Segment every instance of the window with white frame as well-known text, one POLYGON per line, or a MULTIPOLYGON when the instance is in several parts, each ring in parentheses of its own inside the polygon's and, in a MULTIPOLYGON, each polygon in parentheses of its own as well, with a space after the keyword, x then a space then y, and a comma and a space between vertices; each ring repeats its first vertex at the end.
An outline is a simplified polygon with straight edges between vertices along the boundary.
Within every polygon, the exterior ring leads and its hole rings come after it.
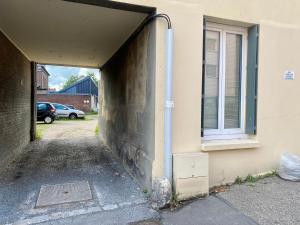
POLYGON ((209 23, 208 23, 205 30, 204 63, 204 80, 205 80, 203 88, 203 124, 204 136, 245 134, 245 117, 246 101, 245 97, 246 93, 246 76, 247 72, 246 68, 247 60, 247 35, 248 31, 246 28, 209 23))

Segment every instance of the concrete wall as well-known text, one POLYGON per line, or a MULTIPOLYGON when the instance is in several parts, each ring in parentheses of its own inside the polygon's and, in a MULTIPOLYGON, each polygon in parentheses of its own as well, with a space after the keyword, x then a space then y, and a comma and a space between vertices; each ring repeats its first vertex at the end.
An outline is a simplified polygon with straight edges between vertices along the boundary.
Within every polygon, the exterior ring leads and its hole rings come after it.
POLYGON ((147 187, 151 185, 152 162, 154 158, 154 121, 155 73, 155 26, 152 24, 147 27, 126 45, 122 47, 112 59, 103 68, 101 75, 99 96, 100 134, 102 138, 121 158, 125 167, 141 184, 147 187))
POLYGON ((3 33, 0 32, 0 106, 0 165, 3 166, 29 143, 30 139, 31 111, 31 69, 29 60, 5 37, 3 33))
POLYGON ((76 108, 85 112, 90 112, 92 111, 94 106, 92 106, 92 97, 95 98, 88 94, 75 95, 71 94, 37 94, 37 102, 47 102, 58 103, 68 105, 72 105, 76 108))

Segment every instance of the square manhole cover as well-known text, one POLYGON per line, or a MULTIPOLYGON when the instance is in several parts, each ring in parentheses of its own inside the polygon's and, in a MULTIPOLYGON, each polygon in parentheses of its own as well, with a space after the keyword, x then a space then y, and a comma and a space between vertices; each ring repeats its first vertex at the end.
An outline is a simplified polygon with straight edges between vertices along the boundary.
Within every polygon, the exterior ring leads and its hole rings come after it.
POLYGON ((40 191, 36 206, 38 209, 38 207, 42 207, 60 204, 76 202, 83 201, 91 200, 92 198, 91 190, 88 181, 81 181, 79 182, 67 183, 51 185, 42 185, 40 191))

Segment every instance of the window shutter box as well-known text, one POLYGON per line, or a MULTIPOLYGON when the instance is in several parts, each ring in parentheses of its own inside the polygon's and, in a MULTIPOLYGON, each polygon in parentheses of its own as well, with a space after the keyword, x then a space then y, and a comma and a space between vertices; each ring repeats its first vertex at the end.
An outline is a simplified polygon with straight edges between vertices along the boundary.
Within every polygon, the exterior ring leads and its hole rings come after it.
POLYGON ((245 130, 247 134, 256 134, 256 128, 257 100, 257 84, 258 62, 258 37, 259 27, 260 26, 257 25, 250 27, 248 31, 248 45, 247 68, 247 78, 246 101, 246 128, 245 130))

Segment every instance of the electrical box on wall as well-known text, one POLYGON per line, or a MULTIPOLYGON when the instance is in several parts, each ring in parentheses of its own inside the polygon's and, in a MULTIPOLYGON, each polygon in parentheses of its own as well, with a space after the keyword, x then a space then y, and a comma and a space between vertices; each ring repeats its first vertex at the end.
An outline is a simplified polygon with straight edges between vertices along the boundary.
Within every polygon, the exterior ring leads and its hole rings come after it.
POLYGON ((179 194, 179 198, 180 200, 194 197, 199 196, 207 195, 209 191, 208 180, 208 153, 183 153, 179 154, 173 154, 173 180, 174 184, 175 192, 179 194))

